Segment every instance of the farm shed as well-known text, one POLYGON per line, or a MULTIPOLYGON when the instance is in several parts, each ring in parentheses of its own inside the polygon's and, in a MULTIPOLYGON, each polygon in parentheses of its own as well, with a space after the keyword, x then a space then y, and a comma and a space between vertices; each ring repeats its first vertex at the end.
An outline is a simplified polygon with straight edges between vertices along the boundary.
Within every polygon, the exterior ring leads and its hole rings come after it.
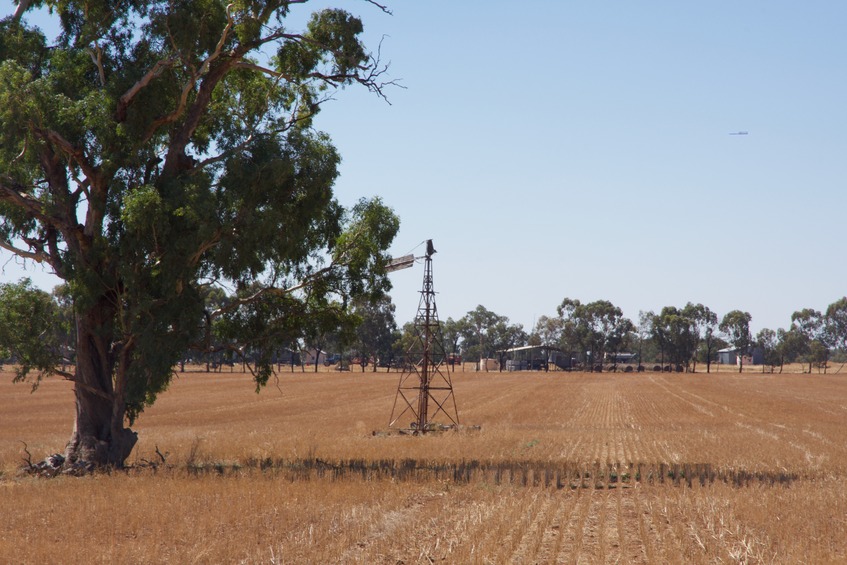
MULTIPOLYGON (((718 351, 718 364, 739 365, 739 348, 728 347, 718 351)), ((744 365, 759 365, 763 364, 764 358, 764 354, 762 349, 758 347, 748 349, 742 356, 744 365)))
POLYGON ((576 363, 571 354, 553 346, 521 346, 497 352, 505 359, 505 367, 507 371, 528 370, 545 370, 558 368, 566 370, 570 370, 576 363))
POLYGON ((327 356, 327 352, 323 351, 318 352, 318 350, 311 348, 305 351, 301 357, 304 364, 308 365, 312 365, 316 363, 322 364, 326 360, 327 356))

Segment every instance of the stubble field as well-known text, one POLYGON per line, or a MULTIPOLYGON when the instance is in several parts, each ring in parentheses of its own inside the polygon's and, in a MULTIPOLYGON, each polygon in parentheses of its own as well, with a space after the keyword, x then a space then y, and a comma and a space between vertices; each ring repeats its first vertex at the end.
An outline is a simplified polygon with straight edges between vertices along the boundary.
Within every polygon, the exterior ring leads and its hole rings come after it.
POLYGON ((847 378, 843 375, 496 373, 454 373, 453 382, 461 422, 481 429, 423 437, 385 435, 399 376, 395 373, 283 373, 257 396, 246 374, 186 372, 134 426, 141 436, 127 471, 80 478, 33 479, 15 474, 27 447, 35 459, 62 450, 72 423, 72 390, 66 382, 48 381, 32 396, 27 385, 12 385, 10 373, 0 374, 0 560, 4 563, 587 563, 835 563, 847 561, 847 378))

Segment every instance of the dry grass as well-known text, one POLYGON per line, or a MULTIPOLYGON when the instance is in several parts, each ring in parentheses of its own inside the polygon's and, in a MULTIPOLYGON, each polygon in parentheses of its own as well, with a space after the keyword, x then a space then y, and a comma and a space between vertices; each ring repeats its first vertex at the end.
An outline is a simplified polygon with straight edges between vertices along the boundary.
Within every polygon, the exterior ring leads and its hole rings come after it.
POLYGON ((184 373, 138 423, 140 442, 129 463, 158 460, 155 449, 168 453, 168 466, 92 477, 43 480, 15 477, 25 440, 35 458, 61 450, 71 430, 72 392, 66 383, 48 380, 34 396, 25 385, 10 385, 10 374, 0 375, 0 519, 0 562, 243 563, 585 563, 844 562, 847 558, 847 492, 843 487, 847 466, 847 377, 840 375, 699 374, 457 373, 453 380, 462 423, 482 425, 481 431, 420 438, 371 435, 386 428, 399 376, 385 373, 281 373, 279 382, 256 394, 246 374, 184 373), (317 461, 339 466, 336 471, 291 469, 292 464, 317 461), (396 470, 406 459, 419 467, 405 475, 396 470), (348 460, 372 469, 360 474, 348 460), (374 472, 379 461, 393 468, 374 472))

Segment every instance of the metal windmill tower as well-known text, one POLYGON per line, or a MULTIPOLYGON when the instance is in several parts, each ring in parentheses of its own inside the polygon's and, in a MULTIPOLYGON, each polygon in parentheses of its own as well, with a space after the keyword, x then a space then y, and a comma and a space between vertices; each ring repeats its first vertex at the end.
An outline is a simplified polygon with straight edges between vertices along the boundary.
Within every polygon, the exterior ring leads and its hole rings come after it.
MULTIPOLYGON (((446 359, 435 300, 432 269, 432 255, 436 252, 431 240, 427 240, 426 254, 423 258, 425 266, 420 302, 414 323, 415 339, 408 349, 406 357, 407 365, 400 377, 389 427, 416 434, 459 428, 459 419, 449 371, 441 371, 446 359), (397 423, 404 417, 413 418, 407 428, 397 423)), ((388 270, 395 270, 411 266, 415 259, 407 256, 392 262, 388 270)))

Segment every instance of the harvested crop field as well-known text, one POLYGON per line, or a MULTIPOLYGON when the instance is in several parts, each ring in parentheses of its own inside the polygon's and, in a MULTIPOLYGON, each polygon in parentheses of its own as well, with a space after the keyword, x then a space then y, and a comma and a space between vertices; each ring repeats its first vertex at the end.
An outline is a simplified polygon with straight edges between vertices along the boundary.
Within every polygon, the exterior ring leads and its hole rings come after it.
POLYGON ((258 396, 246 374, 186 372, 135 425, 141 439, 126 471, 80 478, 34 479, 15 475, 27 448, 35 459, 62 450, 72 422, 72 390, 67 383, 49 380, 33 395, 27 385, 11 385, 11 374, 0 374, 0 562, 243 563, 831 563, 847 561, 847 377, 841 375, 497 373, 455 373, 453 381, 461 422, 481 429, 423 437, 385 435, 399 376, 395 373, 284 373, 258 396))

